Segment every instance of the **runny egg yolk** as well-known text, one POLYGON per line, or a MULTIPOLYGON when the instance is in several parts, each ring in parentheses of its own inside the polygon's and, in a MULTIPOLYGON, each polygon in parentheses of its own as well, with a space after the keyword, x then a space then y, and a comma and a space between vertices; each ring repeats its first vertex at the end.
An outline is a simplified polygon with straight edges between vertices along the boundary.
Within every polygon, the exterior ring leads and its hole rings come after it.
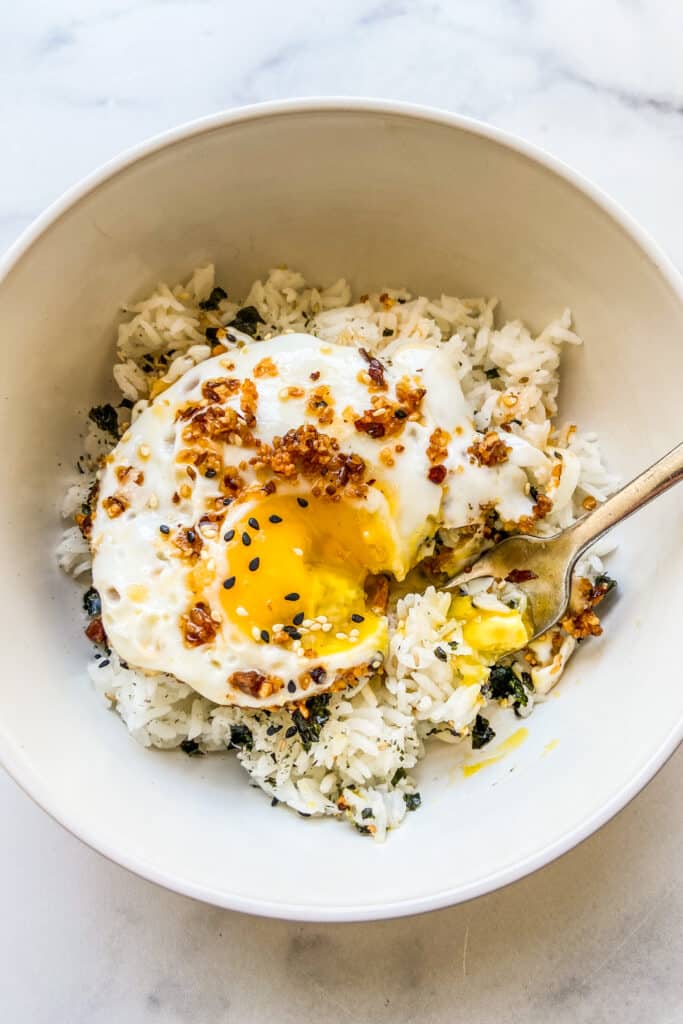
POLYGON ((475 606, 470 596, 458 596, 451 601, 450 616, 462 622, 463 640, 484 659, 490 663, 510 652, 525 646, 532 632, 517 609, 494 610, 480 609, 475 606))
POLYGON ((455 653, 452 664, 464 685, 482 685, 487 681, 490 667, 503 656, 525 645, 531 633, 521 613, 513 608, 488 609, 475 607, 470 596, 465 595, 452 598, 448 616, 461 624, 463 640, 471 650, 466 653, 455 653))
POLYGON ((368 607, 364 584, 368 576, 386 570, 392 563, 393 542, 381 517, 349 502, 309 498, 293 495, 272 495, 251 506, 226 533, 226 578, 221 591, 222 608, 232 623, 255 640, 270 642, 278 636, 287 643, 300 641, 304 649, 316 655, 343 651, 379 634, 384 642, 386 631, 383 618, 368 607))

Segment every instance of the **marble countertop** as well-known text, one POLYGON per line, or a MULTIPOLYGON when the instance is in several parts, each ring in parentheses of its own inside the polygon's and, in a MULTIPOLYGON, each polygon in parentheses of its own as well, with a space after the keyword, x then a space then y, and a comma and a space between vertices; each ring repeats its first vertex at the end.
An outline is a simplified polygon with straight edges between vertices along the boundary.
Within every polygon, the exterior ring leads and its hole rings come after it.
MULTIPOLYGON (((4 825, 0 847, 0 986, 4 1018, 23 1024, 85 1024, 228 1021, 328 1021, 445 1022, 559 1024, 675 1024, 683 1020, 683 782, 680 750, 638 799, 578 849, 528 879, 470 904, 414 919, 363 925, 300 925, 256 919, 207 907, 154 887, 104 860, 65 833, 0 773, 0 811, 4 825)), ((571 4, 542 0, 383 0, 340 3, 207 0, 26 0, 3 9, 0 114, 4 142, 0 167, 0 251, 65 187, 122 149, 172 125, 219 109, 266 99, 318 94, 374 95, 426 103, 468 114, 525 136, 572 164, 623 203, 683 267, 683 203, 679 194, 683 157, 683 7, 664 0, 576 0, 571 4)))

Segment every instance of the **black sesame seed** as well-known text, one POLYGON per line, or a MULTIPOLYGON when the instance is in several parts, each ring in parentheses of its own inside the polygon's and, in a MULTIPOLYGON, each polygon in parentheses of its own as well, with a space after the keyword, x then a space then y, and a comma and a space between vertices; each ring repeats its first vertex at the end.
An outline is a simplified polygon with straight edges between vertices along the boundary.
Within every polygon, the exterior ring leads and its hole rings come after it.
POLYGON ((448 654, 442 647, 438 646, 434 648, 434 653, 437 658, 445 663, 448 659, 448 654))
POLYGON ((302 624, 304 619, 304 612, 298 612, 293 618, 293 622, 296 627, 302 624))
POLYGON ((308 507, 308 502, 305 498, 301 497, 297 497, 297 501, 298 505, 302 508, 304 508, 308 507))
POLYGON ((399 408, 394 411, 394 417, 400 420, 407 418, 408 414, 404 409, 399 408))
POLYGON ((266 731, 267 735, 271 736, 282 730, 283 726, 278 724, 273 724, 268 727, 266 731))
POLYGON ((261 640, 265 643, 269 643, 270 641, 270 637, 268 631, 264 630, 261 630, 260 634, 261 640))
POLYGON ((260 559, 257 557, 250 561, 248 568, 252 572, 258 570, 260 563, 260 559))
POLYGON ((292 633, 297 631, 296 630, 293 626, 289 625, 284 625, 283 627, 283 631, 289 635, 291 636, 292 633))
POLYGON ((248 519, 248 524, 252 529, 257 530, 260 528, 259 523, 257 519, 253 517, 252 517, 248 519))
POLYGON ((294 725, 288 728, 285 734, 285 738, 292 738, 298 732, 297 727, 294 725))
POLYGON ((310 675, 314 682, 319 685, 325 680, 326 676, 326 670, 321 666, 319 666, 312 669, 311 668, 310 675))
POLYGON ((167 535, 170 533, 170 527, 167 525, 164 524, 160 525, 159 529, 162 534, 167 535))
POLYGON ((296 592, 291 592, 286 594, 284 599, 287 601, 294 602, 300 600, 300 595, 296 592))
POLYGON ((278 798, 274 797, 271 800, 271 807, 275 807, 278 806, 279 802, 278 798))
POLYGON ((351 616, 351 620, 356 623, 360 623, 364 621, 365 617, 364 616, 357 613, 353 613, 351 616))
POLYGON ((233 529, 229 529, 224 535, 224 541, 228 542, 232 540, 233 539, 235 535, 235 530, 233 529))
POLYGON ((108 666, 110 664, 110 660, 109 659, 105 659, 101 661, 100 662, 98 667, 101 668, 108 666))
POLYGON ((228 506, 232 503, 234 499, 229 497, 226 497, 222 499, 222 504, 227 507, 228 506))
POLYGON ((297 630, 293 629, 287 633, 292 640, 301 640, 302 634, 297 630))
POLYGON ((223 583, 223 587, 227 590, 231 589, 234 585, 236 581, 236 576, 232 576, 225 579, 223 583))
POLYGON ((278 524, 282 522, 282 517, 279 516, 275 514, 269 516, 269 521, 274 524, 278 524))
POLYGON ((251 537, 247 532, 243 532, 242 535, 241 539, 244 546, 249 546, 251 543, 251 537))
POLYGON ((193 544, 196 538, 196 535, 194 531, 190 529, 188 529, 186 533, 186 537, 188 542, 193 544))
POLYGON ((287 688, 290 693, 294 693, 296 690, 296 683, 292 680, 290 680, 287 685, 287 688))
POLYGON ((216 470, 212 468, 208 468, 205 473, 205 477, 210 479, 211 478, 215 477, 217 475, 216 470))

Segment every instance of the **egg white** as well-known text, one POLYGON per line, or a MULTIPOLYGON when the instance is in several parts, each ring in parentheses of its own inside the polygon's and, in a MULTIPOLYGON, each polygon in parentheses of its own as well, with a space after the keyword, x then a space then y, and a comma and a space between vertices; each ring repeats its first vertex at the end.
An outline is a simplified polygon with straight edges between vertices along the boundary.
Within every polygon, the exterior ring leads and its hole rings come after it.
MULTIPOLYGON (((323 656, 305 657, 289 648, 257 641, 221 612, 221 586, 230 569, 224 536, 233 522, 264 506, 255 470, 248 465, 241 474, 255 489, 227 508, 225 520, 217 531, 201 530, 202 598, 220 620, 214 640, 203 645, 188 647, 179 624, 197 595, 188 589, 188 565, 175 551, 171 538, 177 529, 194 526, 219 492, 215 481, 198 474, 189 495, 174 501, 187 470, 175 462, 179 450, 186 446, 181 437, 184 423, 176 418, 186 404, 200 402, 204 382, 226 377, 254 380, 259 395, 254 432, 263 443, 309 422, 336 438, 342 451, 357 453, 365 460, 372 483, 361 502, 381 526, 389 555, 386 570, 400 580, 406 575, 438 526, 461 527, 477 520, 481 504, 495 503, 505 518, 515 519, 531 511, 523 466, 533 465, 539 451, 510 434, 506 438, 512 449, 509 461, 498 467, 481 467, 467 453, 477 434, 450 353, 442 349, 406 343, 382 358, 390 397, 398 381, 407 376, 426 389, 419 420, 408 420, 398 437, 377 439, 357 430, 348 409, 360 414, 370 406, 366 359, 356 348, 324 343, 309 334, 288 334, 263 342, 240 341, 227 352, 197 365, 164 392, 136 419, 102 469, 92 534, 93 582, 101 594, 103 623, 110 643, 122 658, 144 671, 171 673, 216 703, 261 707, 300 699, 327 688, 341 670, 381 662, 387 642, 385 621, 357 642, 323 656), (263 700, 228 684, 231 673, 248 670, 294 682, 263 700), (450 434, 444 483, 430 482, 427 446, 436 426, 450 434), (310 390, 328 385, 334 404, 334 420, 322 427, 305 408, 310 390), (107 496, 124 491, 128 505, 123 514, 111 519, 102 502, 107 496), (145 474, 142 483, 120 482, 116 474, 123 465, 145 474), (254 376, 254 367, 267 357, 276 365, 277 376, 254 376), (390 465, 380 455, 383 449, 403 446, 390 465), (319 684, 311 684, 307 674, 313 667, 325 670, 319 684), (304 388, 304 396, 289 393, 288 388, 304 388)), ((241 446, 225 444, 222 451, 223 465, 238 465, 252 454, 241 446)), ((307 482, 302 479, 277 491, 307 494, 307 482)), ((239 393, 225 403, 239 409, 239 393)))

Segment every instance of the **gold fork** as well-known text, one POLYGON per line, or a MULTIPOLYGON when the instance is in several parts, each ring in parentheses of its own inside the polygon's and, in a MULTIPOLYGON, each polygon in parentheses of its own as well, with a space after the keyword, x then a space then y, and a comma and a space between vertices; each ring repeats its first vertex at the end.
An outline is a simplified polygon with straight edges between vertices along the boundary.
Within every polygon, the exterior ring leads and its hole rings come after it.
POLYGON ((563 617, 569 604, 572 577, 577 561, 589 547, 614 527, 683 479, 683 443, 679 443, 675 448, 612 496, 594 511, 582 517, 565 530, 549 537, 526 535, 507 538, 477 560, 467 569, 448 581, 444 589, 452 590, 482 578, 511 581, 522 588, 528 599, 528 609, 534 632, 531 641, 544 633, 563 617))

